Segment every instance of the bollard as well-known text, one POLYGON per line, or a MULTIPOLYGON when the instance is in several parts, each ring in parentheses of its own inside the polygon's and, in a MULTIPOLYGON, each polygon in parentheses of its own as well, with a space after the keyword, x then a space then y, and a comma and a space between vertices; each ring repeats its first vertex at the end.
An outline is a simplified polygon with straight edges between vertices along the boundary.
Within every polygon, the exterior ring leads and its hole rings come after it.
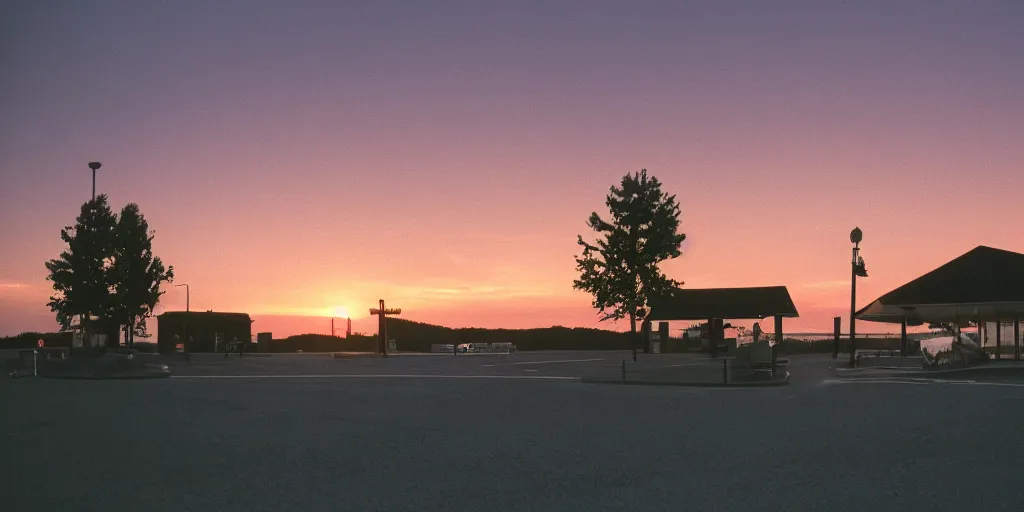
POLYGON ((622 374, 622 381, 625 382, 626 378, 626 364, 625 359, 623 359, 621 368, 622 374))
POLYGON ((723 359, 723 383, 727 385, 728 385, 728 363, 729 359, 723 359))

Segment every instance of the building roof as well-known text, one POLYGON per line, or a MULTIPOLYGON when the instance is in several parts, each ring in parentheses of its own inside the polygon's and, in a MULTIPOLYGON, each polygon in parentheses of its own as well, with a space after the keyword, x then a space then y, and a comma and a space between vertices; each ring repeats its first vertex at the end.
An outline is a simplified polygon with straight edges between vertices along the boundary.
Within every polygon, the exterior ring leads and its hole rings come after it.
POLYGON ((167 311, 157 316, 157 318, 166 317, 170 318, 175 317, 189 316, 196 317, 219 317, 224 318, 229 317, 244 318, 248 319, 249 315, 245 313, 223 312, 205 311, 167 311))
POLYGON ((676 320, 707 320, 712 318, 731 319, 742 319, 763 318, 775 316, 792 317, 799 316, 786 286, 765 287, 690 289, 677 288, 670 296, 651 302, 651 313, 647 318, 653 321, 676 320))
POLYGON ((995 315, 1012 314, 1024 311, 1024 254, 979 245, 974 249, 927 273, 883 295, 858 312, 855 317, 862 320, 885 322, 899 322, 905 317, 916 322, 927 321, 931 322, 948 321, 955 317, 982 319, 995 315))

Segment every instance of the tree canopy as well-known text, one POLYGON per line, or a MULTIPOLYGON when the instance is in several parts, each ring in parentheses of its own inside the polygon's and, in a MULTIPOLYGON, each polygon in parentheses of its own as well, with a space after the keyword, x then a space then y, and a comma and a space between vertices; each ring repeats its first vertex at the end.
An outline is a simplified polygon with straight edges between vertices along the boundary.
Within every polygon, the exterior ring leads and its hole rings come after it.
POLYGON ((150 317, 163 292, 159 290, 162 283, 173 279, 173 268, 165 268, 160 258, 155 256, 152 251, 152 242, 154 235, 149 229, 148 224, 136 203, 130 203, 122 209, 115 231, 115 240, 112 253, 112 263, 109 268, 108 281, 111 292, 111 305, 109 313, 112 319, 125 330, 126 340, 130 347, 133 342, 135 332, 145 332, 145 318, 150 317))
POLYGON ((84 204, 74 226, 65 227, 61 232, 61 237, 69 246, 58 258, 45 262, 54 291, 48 304, 64 331, 69 329, 76 317, 81 326, 96 332, 109 333, 114 325, 126 333, 126 343, 130 346, 136 332, 145 330, 144 319, 151 315, 161 295, 160 284, 173 279, 173 267, 165 268, 160 258, 153 255, 152 248, 153 233, 137 205, 132 203, 123 208, 119 217, 111 212, 105 195, 84 204))
POLYGON ((660 262, 680 256, 680 248, 686 234, 678 233, 680 209, 675 197, 662 191, 660 182, 644 169, 637 173, 624 175, 619 187, 612 186, 605 202, 611 216, 608 222, 595 212, 588 218, 588 226, 594 230, 598 238, 593 244, 578 235, 578 243, 583 249, 576 262, 580 277, 573 282, 574 288, 593 294, 593 306, 599 310, 603 320, 629 318, 631 331, 635 335, 637 321, 643 321, 647 314, 649 299, 669 292, 683 283, 669 278, 661 272, 658 266, 660 262))
POLYGON ((47 261, 45 266, 49 272, 48 280, 52 281, 55 293, 48 304, 64 331, 69 329, 76 317, 83 326, 90 318, 104 315, 108 302, 107 268, 114 244, 114 232, 117 220, 109 207, 106 195, 101 195, 83 204, 74 226, 67 226, 61 230, 61 239, 69 245, 58 258, 47 261))

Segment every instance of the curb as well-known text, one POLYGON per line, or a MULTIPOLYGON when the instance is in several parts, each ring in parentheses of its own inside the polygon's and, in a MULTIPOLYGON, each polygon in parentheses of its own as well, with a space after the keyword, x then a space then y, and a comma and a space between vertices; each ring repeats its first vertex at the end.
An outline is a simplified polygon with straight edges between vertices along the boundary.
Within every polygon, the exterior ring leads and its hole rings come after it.
POLYGON ((51 379, 68 380, 138 380, 153 379, 168 378, 172 376, 169 372, 165 374, 135 375, 123 376, 109 376, 105 377, 93 376, 52 375, 36 375, 39 377, 51 379))
POLYGON ((915 377, 922 377, 938 375, 975 374, 992 374, 1015 373, 1024 374, 1024 366, 1000 366, 981 366, 962 368, 935 370, 917 370, 912 373, 907 374, 915 377))
POLYGON ((832 374, 837 377, 850 378, 907 377, 933 377, 942 375, 975 374, 1024 373, 1024 365, 998 365, 994 366, 982 365, 973 367, 946 369, 929 370, 921 368, 892 368, 870 367, 850 369, 846 368, 830 368, 832 374))
POLYGON ((715 388, 744 388, 777 387, 791 384, 788 375, 785 379, 779 380, 743 382, 733 383, 729 384, 700 382, 668 382, 648 381, 600 379, 584 378, 580 378, 580 383, 597 384, 606 384, 630 386, 655 386, 678 387, 715 388))

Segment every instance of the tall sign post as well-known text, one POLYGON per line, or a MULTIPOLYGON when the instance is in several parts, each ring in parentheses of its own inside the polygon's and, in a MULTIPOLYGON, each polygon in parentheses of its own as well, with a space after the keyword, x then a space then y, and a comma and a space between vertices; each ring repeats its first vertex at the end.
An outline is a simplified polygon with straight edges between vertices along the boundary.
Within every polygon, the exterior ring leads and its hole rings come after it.
POLYGON ((859 244, 862 239, 862 231, 856 226, 850 233, 850 240, 854 245, 852 253, 851 294, 850 323, 850 358, 849 363, 850 367, 854 367, 856 363, 856 341, 855 315, 856 313, 856 280, 858 276, 863 277, 868 277, 864 263, 863 258, 859 256, 859 244))
POLYGON ((95 187, 96 179, 96 171, 100 168, 102 164, 97 161, 89 162, 88 166, 92 171, 92 200, 95 200, 96 193, 96 185, 95 187))
POLYGON ((386 309, 384 299, 379 299, 379 308, 373 308, 369 310, 371 315, 378 315, 379 319, 378 336, 378 341, 377 354, 387 357, 388 341, 386 329, 386 316, 391 315, 397 315, 401 314, 401 308, 396 308, 386 309))

